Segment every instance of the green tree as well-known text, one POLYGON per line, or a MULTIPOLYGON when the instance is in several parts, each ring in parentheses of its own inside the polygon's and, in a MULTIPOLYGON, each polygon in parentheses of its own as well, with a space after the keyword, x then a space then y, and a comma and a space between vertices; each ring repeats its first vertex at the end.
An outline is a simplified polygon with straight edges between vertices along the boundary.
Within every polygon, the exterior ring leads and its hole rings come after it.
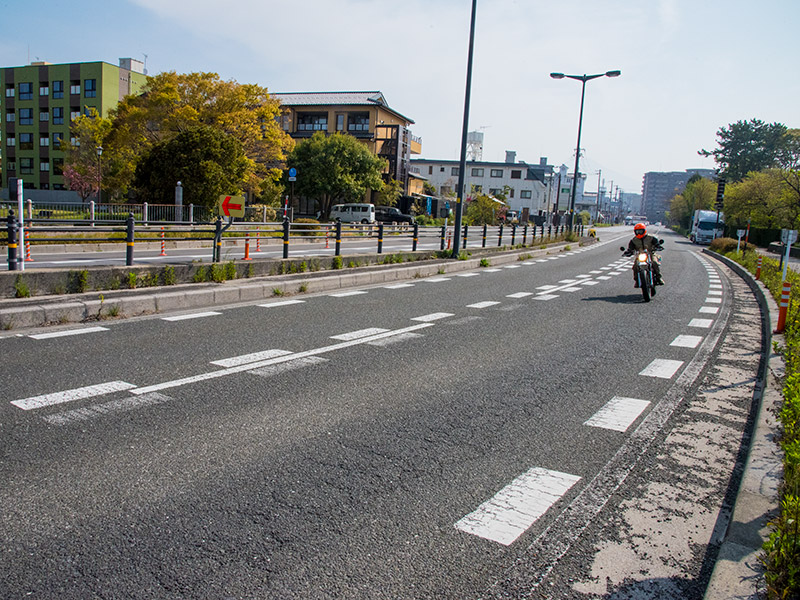
POLYGON ((739 121, 717 131, 718 148, 710 151, 704 149, 697 152, 703 156, 712 156, 723 174, 729 182, 741 181, 750 173, 778 166, 779 160, 784 154, 788 140, 786 136, 787 130, 785 125, 778 123, 767 124, 755 118, 748 121, 739 121))
POLYGON ((135 174, 135 187, 142 200, 155 203, 172 203, 176 181, 182 181, 186 201, 200 206, 213 207, 221 194, 230 195, 240 192, 246 184, 248 174, 252 172, 251 161, 245 155, 240 143, 235 138, 209 126, 193 126, 169 140, 156 144, 138 165, 135 174))
POLYGON ((463 217, 464 224, 474 226, 487 224, 492 225, 496 224, 498 216, 505 213, 506 206, 484 194, 479 194, 471 199, 466 205, 463 217))
MULTIPOLYGON (((140 95, 126 97, 109 115, 112 126, 103 144, 115 159, 109 162, 109 176, 115 181, 120 194, 124 194, 132 181, 141 157, 147 156, 156 144, 168 142, 181 133, 198 126, 212 127, 237 141, 250 161, 243 186, 253 201, 274 200, 281 192, 274 187, 282 175, 281 166, 288 152, 293 146, 293 140, 279 127, 280 106, 278 101, 270 97, 268 90, 260 86, 221 80, 216 73, 197 73, 181 74, 166 72, 148 78, 147 85, 140 95)), ((182 180, 185 185, 190 185, 189 180, 182 180)), ((106 175, 104 166, 104 188, 106 175)))
POLYGON ((726 186, 724 205, 724 211, 727 223, 732 224, 745 225, 749 220, 754 227, 772 228, 791 227, 795 223, 797 216, 796 211, 791 211, 785 202, 784 194, 785 190, 780 170, 773 169, 762 172, 753 172, 741 182, 726 186))
POLYGON ((689 229, 691 225, 691 220, 695 210, 711 209, 716 199, 716 184, 710 180, 694 175, 687 184, 683 192, 675 196, 671 199, 669 212, 671 221, 684 229, 689 229))
POLYGON ((316 132, 312 137, 296 145, 293 151, 288 155, 287 166, 297 168, 296 192, 309 198, 317 199, 323 217, 328 219, 331 206, 335 201, 354 202, 364 198, 368 190, 380 190, 384 185, 380 174, 386 166, 386 161, 372 154, 365 145, 352 136, 339 133, 327 136, 322 132, 316 132))
POLYGON ((423 193, 426 195, 432 196, 436 196, 436 189, 433 185, 426 181, 424 182, 423 183, 423 193))
POLYGON ((396 181, 395 179, 391 179, 388 183, 384 183, 383 187, 377 194, 377 203, 383 206, 395 206, 402 195, 404 190, 401 182, 396 181))
POLYGON ((111 128, 111 122, 107 119, 103 119, 95 108, 89 108, 89 115, 80 115, 72 123, 70 128, 71 138, 75 143, 65 140, 61 142, 65 155, 63 174, 67 188, 76 192, 85 201, 91 196, 97 196, 101 185, 106 192, 115 190, 115 184, 112 180, 104 176, 109 171, 108 166, 114 160, 113 152, 109 152, 103 147, 104 141, 111 128), (98 156, 98 148, 103 148, 102 155, 98 156))

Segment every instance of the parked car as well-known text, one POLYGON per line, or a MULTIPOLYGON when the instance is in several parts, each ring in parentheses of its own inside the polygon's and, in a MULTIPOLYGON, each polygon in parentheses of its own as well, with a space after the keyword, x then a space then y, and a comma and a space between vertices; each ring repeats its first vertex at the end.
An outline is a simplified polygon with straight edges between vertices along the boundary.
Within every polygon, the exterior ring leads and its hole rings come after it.
POLYGON ((330 218, 333 220, 340 219, 342 223, 355 223, 370 224, 375 222, 376 218, 376 212, 374 204, 362 203, 348 203, 344 204, 338 204, 331 207, 330 218))
POLYGON ((385 223, 396 223, 400 224, 405 223, 410 224, 414 224, 414 217, 411 215, 402 213, 400 210, 395 207, 380 206, 376 206, 375 211, 375 217, 378 222, 385 223))

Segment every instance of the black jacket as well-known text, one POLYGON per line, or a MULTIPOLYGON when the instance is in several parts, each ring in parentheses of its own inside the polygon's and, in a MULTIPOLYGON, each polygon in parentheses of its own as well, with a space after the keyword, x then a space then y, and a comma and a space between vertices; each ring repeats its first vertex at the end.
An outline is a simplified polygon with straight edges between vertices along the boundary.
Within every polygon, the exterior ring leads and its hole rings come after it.
POLYGON ((660 248, 657 238, 648 234, 641 238, 635 237, 630 240, 628 247, 628 252, 632 254, 637 251, 646 250, 653 252, 660 248))

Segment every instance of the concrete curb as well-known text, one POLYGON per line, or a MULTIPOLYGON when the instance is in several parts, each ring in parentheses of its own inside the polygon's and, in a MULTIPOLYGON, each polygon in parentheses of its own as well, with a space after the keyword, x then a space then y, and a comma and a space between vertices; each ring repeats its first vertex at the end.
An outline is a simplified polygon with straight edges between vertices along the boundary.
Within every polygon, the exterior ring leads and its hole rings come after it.
POLYGON ((463 260, 435 260, 397 265, 374 265, 338 271, 320 271, 303 274, 261 277, 245 280, 240 279, 221 283, 185 284, 159 288, 148 288, 133 290, 97 291, 65 296, 37 297, 0 304, 0 327, 7 330, 25 329, 49 325, 97 321, 118 317, 131 317, 149 314, 190 310, 271 299, 277 296, 291 296, 301 293, 319 293, 356 286, 381 284, 458 272, 480 268, 482 260, 488 260, 491 266, 500 266, 520 261, 522 256, 537 258, 551 254, 559 254, 573 242, 560 244, 543 249, 529 248, 463 260))
POLYGON ((754 392, 754 401, 760 402, 750 442, 750 447, 732 514, 726 530, 705 596, 705 600, 756 600, 764 597, 764 570, 760 558, 762 545, 769 535, 768 522, 777 515, 779 503, 778 489, 783 477, 782 460, 777 442, 778 426, 776 417, 782 402, 781 389, 785 366, 782 356, 772 352, 772 340, 783 343, 783 335, 773 334, 772 323, 777 322, 778 306, 761 281, 756 281, 751 274, 737 263, 711 251, 703 251, 732 269, 750 285, 761 307, 762 321, 762 332, 765 349, 754 392))

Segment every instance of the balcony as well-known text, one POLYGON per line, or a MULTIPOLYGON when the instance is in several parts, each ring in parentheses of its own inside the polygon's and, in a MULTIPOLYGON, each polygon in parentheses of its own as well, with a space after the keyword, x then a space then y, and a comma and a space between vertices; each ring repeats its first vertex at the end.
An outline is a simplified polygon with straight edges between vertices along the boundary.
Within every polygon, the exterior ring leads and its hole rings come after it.
POLYGON ((415 154, 420 155, 422 150, 422 138, 412 135, 410 137, 410 142, 409 147, 411 154, 415 154))

